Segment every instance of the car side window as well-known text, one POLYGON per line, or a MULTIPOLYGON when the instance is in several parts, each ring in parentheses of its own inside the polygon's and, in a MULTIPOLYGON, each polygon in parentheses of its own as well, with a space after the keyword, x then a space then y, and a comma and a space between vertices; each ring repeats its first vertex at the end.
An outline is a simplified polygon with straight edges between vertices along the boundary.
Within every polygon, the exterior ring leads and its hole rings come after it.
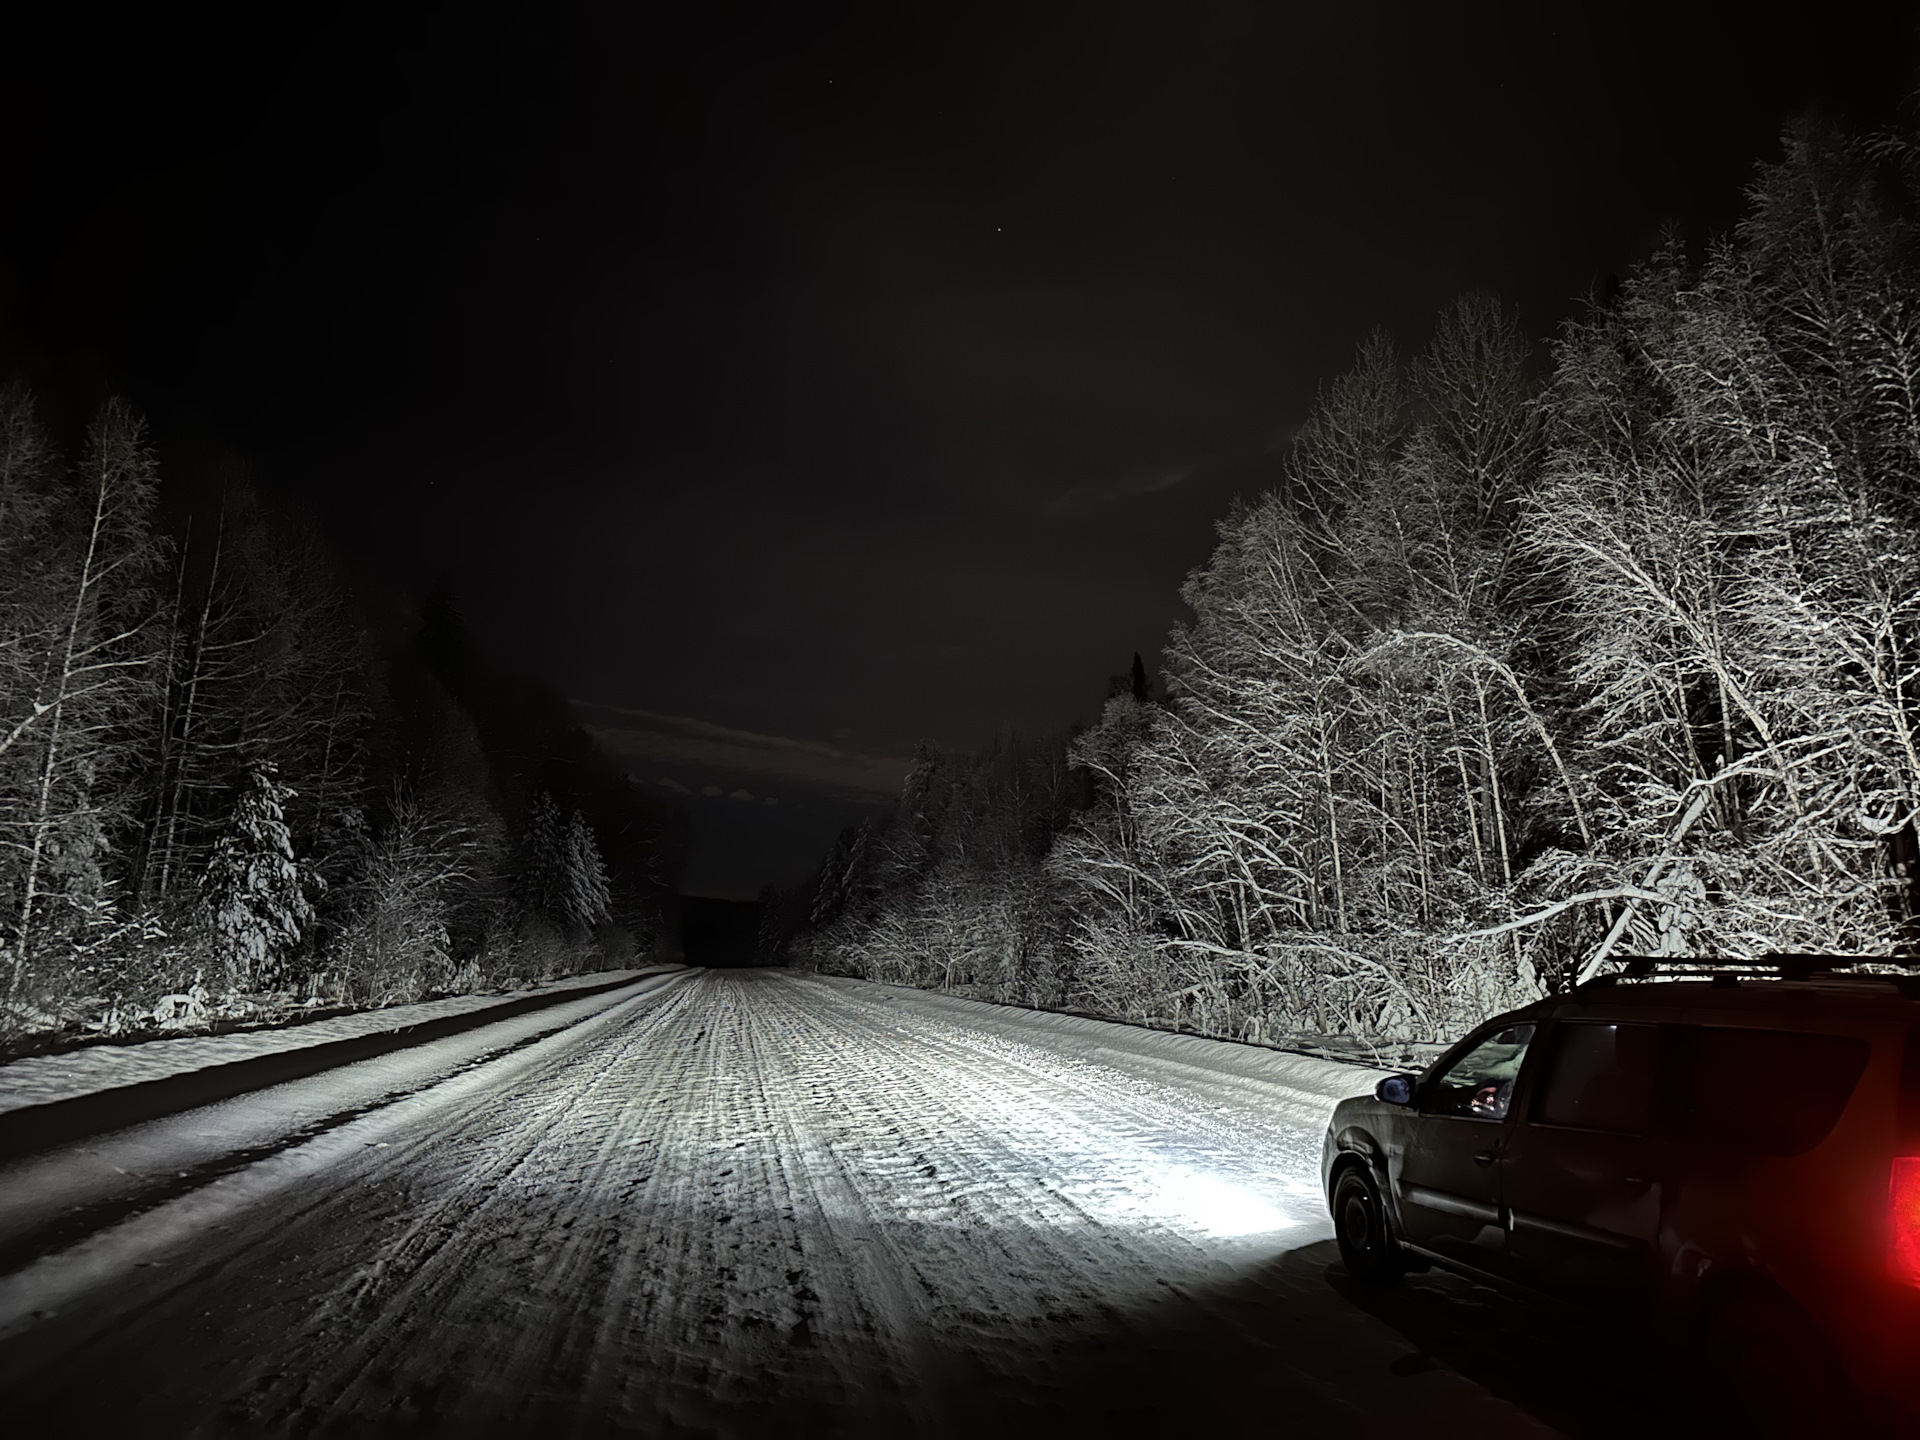
POLYGON ((1659 1055, 1659 1030, 1656 1025, 1569 1021, 1556 1024, 1548 1040, 1542 1081, 1537 1084, 1529 1118, 1532 1123, 1626 1134, 1644 1133, 1654 1092, 1659 1055))
POLYGON ((1420 1109, 1423 1114, 1499 1120, 1508 1115, 1514 1084, 1536 1027, 1531 1022, 1507 1026, 1484 1037, 1421 1088, 1420 1109))

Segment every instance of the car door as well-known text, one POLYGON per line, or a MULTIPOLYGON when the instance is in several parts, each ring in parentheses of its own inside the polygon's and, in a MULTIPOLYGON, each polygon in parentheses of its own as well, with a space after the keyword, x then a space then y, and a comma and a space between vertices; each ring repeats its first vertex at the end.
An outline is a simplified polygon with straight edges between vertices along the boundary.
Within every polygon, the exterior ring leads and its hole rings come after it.
POLYGON ((1651 1283, 1662 1198, 1656 1142, 1649 1134, 1663 1028, 1655 1024, 1563 1019, 1541 1037, 1542 1053, 1524 1115, 1515 1126, 1502 1169, 1502 1196, 1510 1229, 1508 1249, 1515 1276, 1545 1289, 1627 1292, 1651 1283))
POLYGON ((1409 1127, 1396 1188, 1403 1238, 1416 1245, 1489 1271, 1504 1268, 1505 1237, 1500 1207, 1500 1160, 1510 1128, 1513 1097, 1536 1026, 1527 1022, 1497 1024, 1474 1036, 1419 1088, 1415 1121, 1409 1127))

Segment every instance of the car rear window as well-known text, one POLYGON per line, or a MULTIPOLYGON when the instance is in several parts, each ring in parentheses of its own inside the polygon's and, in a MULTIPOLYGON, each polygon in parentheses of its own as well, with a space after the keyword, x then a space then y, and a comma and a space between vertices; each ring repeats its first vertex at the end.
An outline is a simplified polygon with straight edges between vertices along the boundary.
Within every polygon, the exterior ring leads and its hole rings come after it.
POLYGON ((1858 1037, 1761 1029, 1672 1026, 1675 1065, 1674 1103, 1668 1115, 1678 1136, 1693 1142, 1780 1156, 1802 1153, 1823 1141, 1840 1117, 1866 1064, 1870 1046, 1858 1037))
POLYGON ((1659 1052, 1659 1030, 1655 1025, 1582 1022, 1566 1022, 1554 1027, 1542 1085, 1529 1117, 1534 1123, 1622 1133, 1639 1133, 1644 1131, 1654 1090, 1659 1052))

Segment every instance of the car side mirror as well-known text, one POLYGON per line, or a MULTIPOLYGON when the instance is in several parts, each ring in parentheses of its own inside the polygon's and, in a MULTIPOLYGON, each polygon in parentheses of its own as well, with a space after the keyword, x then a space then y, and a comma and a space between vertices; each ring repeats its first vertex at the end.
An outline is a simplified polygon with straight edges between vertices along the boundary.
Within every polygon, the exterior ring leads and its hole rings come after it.
POLYGON ((1376 1085, 1374 1093, 1376 1098, 1385 1103, 1400 1106, 1409 1106, 1413 1103, 1414 1089, 1414 1077, 1402 1073, 1385 1077, 1376 1085))

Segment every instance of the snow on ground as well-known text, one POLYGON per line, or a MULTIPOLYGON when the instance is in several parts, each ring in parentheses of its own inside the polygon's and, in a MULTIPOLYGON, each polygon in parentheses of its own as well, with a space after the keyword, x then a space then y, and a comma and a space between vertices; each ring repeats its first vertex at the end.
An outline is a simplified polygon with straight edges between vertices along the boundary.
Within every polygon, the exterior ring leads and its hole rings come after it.
POLYGON ((444 1016, 472 1013, 533 995, 545 995, 675 968, 658 965, 627 971, 612 971, 564 978, 526 990, 454 997, 224 1035, 165 1038, 126 1044, 96 1044, 63 1053, 28 1057, 0 1065, 0 1112, 167 1077, 268 1054, 283 1053, 322 1043, 400 1029, 444 1016))
MULTIPOLYGON (((1370 1087, 1376 1070, 875 986, 761 972, 685 974, 464 1069, 370 1110, 353 1103, 340 1119, 0 1280, 0 1386, 15 1413, 127 1430, 356 1431, 379 1428, 676 1435, 1058 1433, 1323 1434, 1357 1425, 1486 1439, 1553 1432, 1438 1362, 1329 1283, 1332 1248, 1317 1176, 1320 1139, 1334 1098, 1370 1087)), ((334 1076, 283 1087, 317 1087, 311 1106, 354 1098, 334 1076)), ((154 1139, 154 1165, 192 1128, 154 1139)))
POLYGON ((809 979, 878 1002, 905 1003, 909 1008, 965 1025, 994 1024, 1028 1036, 1044 1036, 1047 1048, 1091 1060, 1141 1067, 1175 1084, 1207 1076, 1217 1081, 1233 1077, 1281 1087, 1290 1096, 1318 1096, 1330 1102, 1370 1091, 1387 1070, 1357 1061, 1339 1060, 1053 1012, 1025 1010, 910 988, 839 977, 817 976, 809 979))
MULTIPOLYGON (((573 1029, 639 997, 655 997, 689 972, 674 966, 672 972, 619 990, 583 997, 220 1102, 0 1165, 0 1336, 22 1316, 58 1303, 98 1272, 140 1259, 156 1240, 176 1234, 178 1215, 169 1209, 139 1227, 108 1228, 110 1223, 160 1210, 173 1197, 198 1195, 215 1180, 333 1129, 543 1036, 573 1029), (67 1245, 94 1235, 86 1262, 76 1267, 67 1245)), ((573 1030, 571 1044, 585 1032, 573 1030)))

